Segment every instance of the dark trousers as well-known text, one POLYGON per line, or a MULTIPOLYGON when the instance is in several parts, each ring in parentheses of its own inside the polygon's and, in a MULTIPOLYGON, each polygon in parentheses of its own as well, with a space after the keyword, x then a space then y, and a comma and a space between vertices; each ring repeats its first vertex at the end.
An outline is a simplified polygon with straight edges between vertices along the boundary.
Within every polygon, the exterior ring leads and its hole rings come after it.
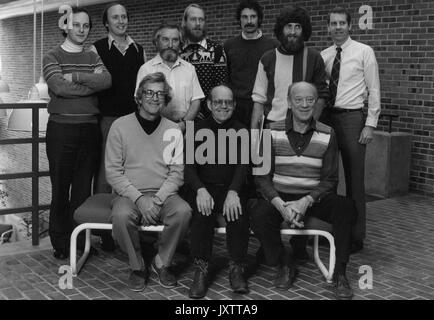
POLYGON ((252 111, 253 109, 253 102, 251 99, 237 98, 235 99, 236 103, 236 107, 234 113, 234 117, 249 128, 250 128, 252 111))
MULTIPOLYGON (((204 215, 198 211, 196 203, 196 195, 192 190, 189 196, 190 201, 190 205, 193 209, 193 214, 190 232, 191 238, 191 250, 193 258, 199 258, 207 261, 211 260, 214 235, 214 229, 217 224, 217 217, 223 213, 223 205, 228 191, 226 187, 210 186, 209 184, 206 188, 214 200, 215 204, 210 216, 204 215)), ((226 226, 226 238, 228 251, 230 260, 239 263, 244 263, 246 258, 249 238, 249 220, 248 215, 245 209, 245 198, 240 196, 242 208, 242 215, 235 221, 228 221, 225 216, 226 226)))
POLYGON ((101 193, 111 193, 112 189, 109 183, 107 182, 105 172, 105 154, 107 137, 112 124, 118 117, 102 117, 99 124, 100 129, 102 138, 101 149, 101 153, 100 157, 99 166, 95 179, 94 186, 94 194, 101 193))
POLYGON ((346 196, 352 198, 355 202, 358 215, 357 221, 353 231, 353 236, 354 240, 363 240, 366 235, 366 218, 365 187, 364 181, 365 173, 365 158, 366 146, 358 142, 360 135, 364 127, 365 121, 362 111, 356 111, 347 113, 331 114, 330 118, 332 126, 336 134, 339 149, 341 154, 345 177, 346 187, 346 196))
MULTIPOLYGON (((354 206, 353 200, 334 194, 328 194, 317 203, 307 210, 305 218, 314 217, 332 224, 333 229, 332 233, 335 239, 336 251, 336 262, 337 270, 348 262, 351 245, 351 239, 352 225, 355 219, 356 213, 354 206)), ((261 243, 267 263, 274 266, 279 264, 293 262, 291 261, 282 261, 282 257, 285 256, 284 249, 280 233, 281 226, 283 219, 278 210, 269 202, 263 199, 259 199, 249 203, 248 209, 251 220, 251 228, 261 243)), ((292 201, 295 197, 281 195, 284 201, 292 201)))
POLYGON ((46 138, 46 151, 49 164, 50 177, 52 188, 52 198, 50 208, 49 233, 51 242, 54 249, 59 250, 69 250, 69 239, 75 224, 73 220, 73 213, 91 194, 92 179, 96 170, 100 146, 100 135, 98 124, 94 123, 86 123, 74 124, 58 123, 50 120, 47 125, 46 138))

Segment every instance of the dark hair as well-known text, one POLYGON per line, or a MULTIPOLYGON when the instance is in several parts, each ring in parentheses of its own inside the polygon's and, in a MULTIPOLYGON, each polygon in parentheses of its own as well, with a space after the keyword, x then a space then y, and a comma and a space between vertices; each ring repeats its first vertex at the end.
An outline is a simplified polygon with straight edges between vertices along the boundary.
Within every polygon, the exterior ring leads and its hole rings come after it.
POLYGON ((117 5, 118 5, 122 6, 125 10, 127 15, 127 19, 129 20, 129 16, 128 11, 124 5, 122 3, 118 2, 111 2, 113 3, 109 3, 105 8, 102 15, 102 23, 103 25, 106 29, 108 32, 108 28, 106 25, 108 18, 108 10, 113 7, 117 5))
POLYGON ((171 88, 166 79, 165 75, 161 72, 154 72, 156 73, 151 73, 145 76, 140 82, 136 92, 135 99, 137 104, 141 104, 139 102, 143 94, 144 86, 148 83, 163 83, 164 85, 165 97, 165 103, 166 105, 170 102, 172 98, 170 93, 172 89, 171 88))
POLYGON ((180 37, 181 46, 182 46, 183 40, 182 35, 182 31, 178 24, 163 21, 158 27, 154 30, 152 40, 153 44, 156 45, 157 41, 157 40, 160 35, 161 30, 166 29, 174 29, 178 30, 180 37))
POLYGON ((351 23, 351 17, 350 13, 346 8, 342 7, 335 7, 335 8, 331 10, 327 16, 327 24, 330 24, 330 16, 332 13, 337 14, 344 14, 346 15, 346 19, 349 26, 351 23))
POLYGON ((245 8, 250 9, 255 10, 258 16, 258 27, 260 27, 262 23, 263 19, 263 9, 261 5, 255 0, 241 0, 236 10, 236 20, 239 21, 241 20, 241 13, 245 8))
POLYGON ((290 23, 299 23, 302 28, 302 32, 304 41, 308 41, 312 33, 312 29, 310 17, 308 13, 304 8, 297 6, 291 6, 282 10, 281 14, 276 18, 276 22, 274 28, 274 34, 278 40, 282 35, 284 26, 290 23))
MULTIPOLYGON (((89 13, 85 8, 81 7, 73 7, 72 10, 72 14, 76 14, 82 12, 87 14, 89 19, 89 27, 90 25, 89 32, 92 28, 92 21, 91 17, 89 13)), ((67 32, 64 30, 62 30, 62 33, 63 37, 67 37, 67 32)), ((68 20, 66 20, 66 24, 68 25, 68 20)))

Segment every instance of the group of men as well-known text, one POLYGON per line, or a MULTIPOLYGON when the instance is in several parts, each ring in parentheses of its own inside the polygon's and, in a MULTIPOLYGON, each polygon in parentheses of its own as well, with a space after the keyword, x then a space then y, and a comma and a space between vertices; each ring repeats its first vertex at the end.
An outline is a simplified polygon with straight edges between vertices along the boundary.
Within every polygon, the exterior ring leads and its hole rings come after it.
MULTIPOLYGON (((320 53, 305 45, 312 33, 310 18, 305 8, 293 7, 283 9, 276 20, 274 31, 277 41, 262 34, 263 9, 256 0, 242 0, 237 7, 236 17, 241 27, 241 34, 221 44, 207 37, 205 9, 194 3, 185 8, 181 26, 164 22, 155 31, 152 39, 158 55, 147 61, 144 49, 127 34, 129 18, 126 6, 113 2, 104 9, 102 21, 109 35, 94 43, 90 50, 85 50, 84 45, 92 26, 91 17, 84 8, 74 8, 72 18, 72 28, 63 30, 66 42, 51 50, 44 58, 44 73, 51 99, 48 106, 47 150, 52 188, 52 201, 50 211, 50 236, 56 258, 64 259, 68 256, 69 238, 74 225, 73 212, 90 196, 94 174, 94 193, 115 193, 112 208, 113 237, 128 257, 131 273, 128 280, 131 290, 140 291, 145 287, 149 267, 156 273, 161 286, 172 289, 178 283, 170 266, 179 243, 188 235, 191 240, 191 252, 195 270, 189 293, 190 298, 205 297, 209 283, 209 265, 212 255, 214 228, 221 215, 226 222, 230 286, 234 292, 244 294, 248 292, 245 270, 250 228, 260 241, 259 261, 275 267, 275 287, 288 291, 296 276, 294 258, 306 257, 306 239, 299 237, 291 238, 292 255, 279 237, 281 224, 301 229, 311 217, 331 223, 336 243, 335 291, 338 298, 351 298, 352 290, 345 273, 350 253, 362 249, 365 235, 364 156, 366 145, 372 138, 380 110, 378 66, 372 48, 350 39, 351 17, 347 9, 337 8, 328 14, 327 26, 335 44, 320 53), (258 154, 266 156, 262 147, 268 143, 271 150, 271 170, 252 176, 252 163, 241 161, 244 148, 241 141, 226 146, 223 153, 218 142, 205 149, 206 162, 199 159, 186 163, 184 147, 191 125, 197 139, 203 129, 210 130, 217 138, 221 132, 250 133, 250 128, 259 130, 258 154), (163 223, 164 228, 158 243, 158 251, 148 267, 142 256, 138 226, 163 223), (337 196, 339 149, 341 153, 346 177, 347 197, 337 196), (366 121, 361 110, 368 92, 368 116, 366 121)), ((103 247, 113 247, 111 236, 103 233, 103 247)), ((194 155, 205 148, 195 140, 194 155)))

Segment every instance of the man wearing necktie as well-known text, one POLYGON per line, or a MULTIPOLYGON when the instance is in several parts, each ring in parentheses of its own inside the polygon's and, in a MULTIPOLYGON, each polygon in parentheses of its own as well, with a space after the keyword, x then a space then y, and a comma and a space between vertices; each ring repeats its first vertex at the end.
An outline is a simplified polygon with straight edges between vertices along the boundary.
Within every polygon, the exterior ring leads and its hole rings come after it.
POLYGON ((334 8, 328 16, 328 29, 334 44, 321 52, 329 79, 330 100, 323 116, 329 116, 330 123, 336 133, 339 149, 341 153, 345 175, 346 189, 346 194, 355 200, 358 216, 353 232, 353 239, 352 252, 356 252, 362 249, 366 231, 366 215, 364 177, 364 169, 366 145, 373 140, 373 131, 377 124, 380 111, 380 86, 378 66, 373 49, 369 46, 353 40, 349 35, 351 28, 351 16, 345 8, 334 8), (368 113, 366 119, 361 111, 368 93, 368 113))

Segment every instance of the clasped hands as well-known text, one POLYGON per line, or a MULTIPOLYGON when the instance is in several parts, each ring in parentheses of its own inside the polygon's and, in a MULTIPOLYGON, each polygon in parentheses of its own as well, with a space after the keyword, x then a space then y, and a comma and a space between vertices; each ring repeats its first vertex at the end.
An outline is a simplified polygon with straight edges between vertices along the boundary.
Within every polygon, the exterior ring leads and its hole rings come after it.
MULTIPOLYGON (((229 190, 223 205, 223 216, 227 216, 226 217, 228 221, 234 221, 238 220, 239 216, 242 215, 242 210, 240 200, 237 193, 233 190, 229 190)), ((196 202, 198 210, 203 215, 210 216, 214 207, 215 203, 212 197, 206 189, 207 188, 200 188, 197 192, 196 202)))
POLYGON ((161 206, 157 205, 154 200, 151 194, 148 195, 146 194, 140 197, 136 200, 136 204, 142 216, 142 224, 145 226, 158 224, 159 218, 159 213, 161 209, 161 206))
POLYGON ((281 214, 285 222, 289 223, 291 228, 295 228, 296 227, 300 228, 304 228, 304 219, 307 209, 312 205, 313 200, 310 196, 306 196, 296 201, 290 201, 284 202, 283 200, 276 198, 272 200, 273 206, 274 204, 281 214))

